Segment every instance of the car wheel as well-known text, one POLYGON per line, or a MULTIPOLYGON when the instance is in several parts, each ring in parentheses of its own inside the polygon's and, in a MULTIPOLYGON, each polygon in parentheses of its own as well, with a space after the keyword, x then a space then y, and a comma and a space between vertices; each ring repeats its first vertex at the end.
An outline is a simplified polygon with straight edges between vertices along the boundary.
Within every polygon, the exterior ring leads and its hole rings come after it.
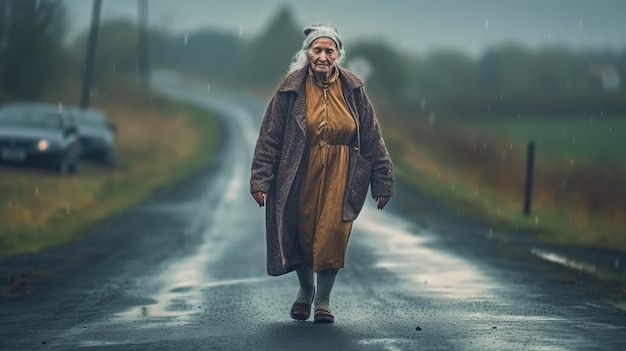
POLYGON ((70 162, 69 167, 69 174, 74 174, 78 173, 79 167, 79 162, 77 158, 75 158, 70 162))
POLYGON ((70 173, 71 166, 69 157, 68 156, 64 156, 56 167, 60 175, 66 175, 70 173))
POLYGON ((78 158, 67 155, 66 156, 62 158, 56 168, 57 168, 59 174, 62 175, 76 174, 78 172, 79 166, 78 158))
POLYGON ((101 159, 102 164, 106 167, 111 168, 114 166, 114 159, 113 152, 111 151, 107 151, 102 154, 101 159))

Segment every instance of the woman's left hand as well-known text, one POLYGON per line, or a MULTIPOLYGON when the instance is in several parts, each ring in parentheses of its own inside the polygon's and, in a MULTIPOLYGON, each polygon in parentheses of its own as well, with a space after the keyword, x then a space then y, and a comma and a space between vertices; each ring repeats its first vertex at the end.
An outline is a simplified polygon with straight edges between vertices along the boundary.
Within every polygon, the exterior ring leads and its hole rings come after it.
POLYGON ((377 208, 379 209, 383 209, 388 202, 390 198, 389 196, 382 196, 378 197, 375 197, 374 200, 377 201, 377 208))

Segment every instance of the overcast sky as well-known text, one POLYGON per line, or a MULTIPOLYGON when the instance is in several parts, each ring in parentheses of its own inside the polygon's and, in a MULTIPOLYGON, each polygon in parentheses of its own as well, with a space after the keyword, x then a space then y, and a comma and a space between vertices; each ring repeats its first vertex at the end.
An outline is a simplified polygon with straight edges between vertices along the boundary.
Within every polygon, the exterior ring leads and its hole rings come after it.
MULTIPOLYGON (((535 48, 553 44, 563 45, 576 49, 586 48, 622 50, 626 49, 626 0, 401 0, 312 0, 308 1, 268 0, 148 0, 150 25, 183 33, 204 27, 218 28, 248 37, 262 31, 281 6, 287 5, 291 7, 297 23, 303 27, 308 23, 327 22, 337 25, 348 52, 350 43, 362 38, 374 38, 389 41, 403 50, 420 54, 434 48, 450 48, 477 55, 488 47, 510 41, 519 43, 535 48)), ((137 0, 103 0, 102 15, 104 20, 122 17, 135 19, 137 15, 137 0)), ((92 0, 65 0, 70 11, 73 33, 87 29, 91 16, 92 0)))

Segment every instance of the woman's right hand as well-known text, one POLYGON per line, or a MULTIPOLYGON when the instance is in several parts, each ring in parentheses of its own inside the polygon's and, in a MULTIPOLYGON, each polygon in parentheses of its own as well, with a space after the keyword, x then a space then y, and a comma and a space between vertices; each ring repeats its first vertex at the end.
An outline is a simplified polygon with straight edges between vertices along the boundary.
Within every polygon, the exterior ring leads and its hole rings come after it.
POLYGON ((265 205, 266 193, 262 192, 254 192, 256 193, 252 193, 252 196, 259 206, 262 207, 265 205))

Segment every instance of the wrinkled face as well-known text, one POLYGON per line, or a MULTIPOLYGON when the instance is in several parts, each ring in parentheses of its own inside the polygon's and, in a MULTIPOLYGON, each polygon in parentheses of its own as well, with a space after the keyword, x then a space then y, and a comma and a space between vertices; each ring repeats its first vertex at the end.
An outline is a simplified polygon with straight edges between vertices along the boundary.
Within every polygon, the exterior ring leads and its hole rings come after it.
POLYGON ((328 76, 332 72, 332 68, 339 54, 335 42, 329 38, 322 37, 317 39, 313 42, 308 50, 307 55, 313 71, 318 74, 328 76))

